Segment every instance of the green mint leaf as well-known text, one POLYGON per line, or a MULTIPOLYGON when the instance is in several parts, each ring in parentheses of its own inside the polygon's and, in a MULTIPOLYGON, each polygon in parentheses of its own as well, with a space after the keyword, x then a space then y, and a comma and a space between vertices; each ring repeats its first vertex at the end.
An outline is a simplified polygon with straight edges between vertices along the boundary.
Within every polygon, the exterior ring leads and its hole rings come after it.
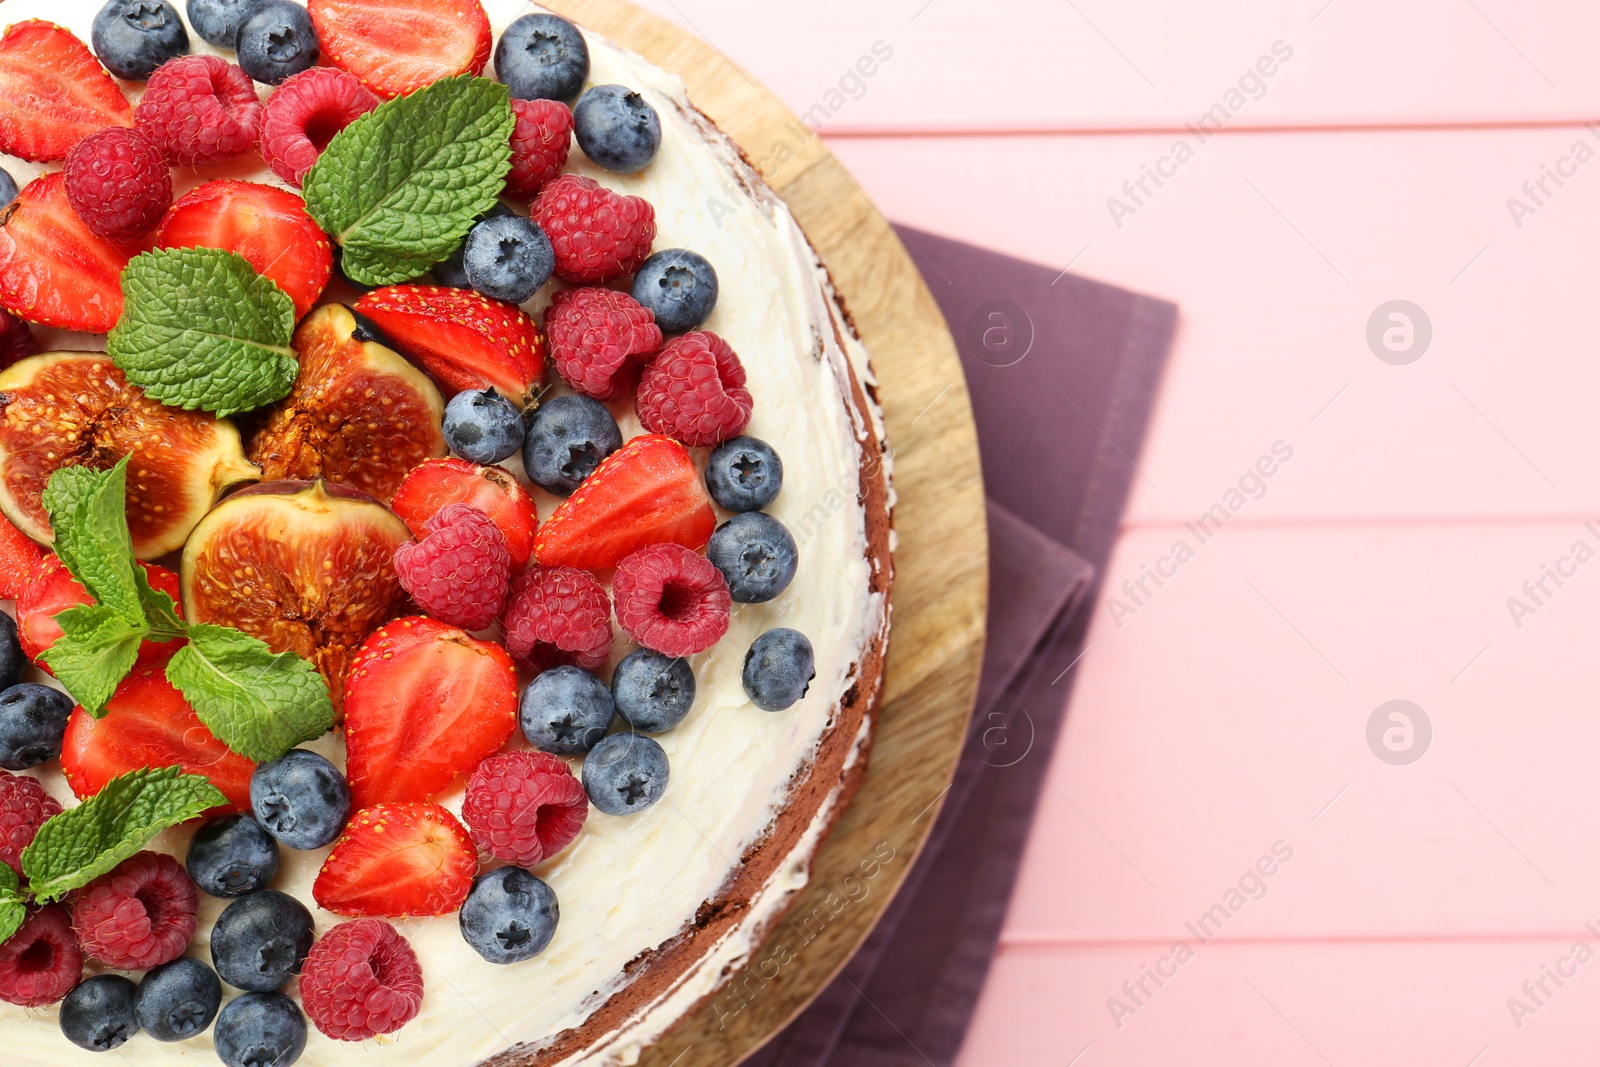
POLYGON ((71 696, 92 716, 100 718, 120 682, 133 667, 147 631, 145 627, 131 623, 118 612, 103 605, 77 605, 53 616, 64 633, 41 657, 71 696))
POLYGON ((26 917, 26 898, 20 889, 18 874, 7 864, 0 861, 0 942, 7 940, 20 928, 26 917))
POLYGON ((334 715, 327 684, 311 664, 292 652, 275 653, 263 642, 232 628, 201 624, 189 629, 189 643, 175 654, 166 670, 168 680, 181 691, 202 722, 233 751, 259 763, 275 759, 300 743, 318 738, 334 726, 334 715))
POLYGON ((55 551, 72 576, 81 582, 96 602, 131 620, 142 620, 144 612, 138 592, 135 561, 126 516, 126 474, 128 461, 126 457, 109 470, 96 471, 80 466, 61 468, 52 474, 42 495, 53 528, 55 551))
POLYGON ((337 133, 306 176, 303 188, 308 212, 343 249, 342 270, 353 280, 372 287, 410 280, 450 254, 458 246, 476 219, 494 205, 510 167, 510 135, 515 124, 506 86, 481 77, 461 76, 438 81, 412 94, 387 101, 337 133))
POLYGON ((174 600, 169 594, 153 588, 143 567, 135 567, 134 572, 138 596, 142 606, 148 639, 160 642, 170 641, 185 636, 187 628, 184 622, 179 618, 174 600))
POLYGON ((120 277, 125 301, 123 316, 106 341, 110 356, 126 377, 162 403, 187 409, 203 409, 225 416, 253 409, 287 395, 300 369, 290 344, 295 326, 294 302, 275 282, 257 274, 248 261, 236 253, 212 248, 157 249, 132 258, 120 277))
POLYGON ((135 770, 110 780, 99 792, 79 805, 48 819, 22 853, 22 865, 32 893, 41 902, 58 899, 112 869, 139 850, 160 831, 196 817, 208 809, 228 803, 226 797, 203 776, 184 774, 178 766, 135 770))

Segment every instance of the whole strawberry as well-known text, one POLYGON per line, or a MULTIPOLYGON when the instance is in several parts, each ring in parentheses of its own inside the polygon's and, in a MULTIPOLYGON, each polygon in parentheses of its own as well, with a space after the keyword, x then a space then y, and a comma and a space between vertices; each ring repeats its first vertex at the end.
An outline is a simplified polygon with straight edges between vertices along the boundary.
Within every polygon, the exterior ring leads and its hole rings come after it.
POLYGON ((574 125, 571 110, 562 101, 543 99, 512 99, 511 106, 516 120, 511 138, 512 164, 506 181, 505 196, 520 200, 532 200, 545 184, 559 176, 569 156, 574 125))
POLYGON ((503 861, 530 868, 564 849, 579 834, 587 814, 588 804, 584 788, 563 760, 544 752, 515 751, 491 757, 480 764, 470 779, 461 812, 475 843, 483 851, 503 861))
POLYGON ((487 513, 466 503, 449 504, 425 523, 426 536, 420 541, 404 543, 395 550, 394 563, 401 583, 423 609, 440 620, 470 630, 484 630, 500 616, 510 585, 510 561, 505 536, 487 513))
POLYGON ((137 131, 113 126, 93 134, 77 144, 67 155, 64 167, 67 199, 91 231, 112 241, 133 241, 154 229, 174 200, 171 173, 162 151, 137 131))
POLYGON ((587 177, 567 173, 547 183, 532 205, 532 216, 551 241, 556 260, 555 275, 566 282, 583 285, 598 284, 637 271, 649 256, 656 233, 655 210, 645 199, 616 193, 587 177))
POLYGON ((662 345, 662 333, 655 323, 653 314, 629 295, 599 286, 557 291, 544 317, 544 326, 555 368, 575 391, 607 403, 625 398, 635 387, 644 366, 662 345))
POLYGON ((135 128, 164 152, 171 163, 178 165, 217 163, 239 156, 252 148, 258 140, 263 113, 252 79, 239 67, 213 55, 189 55, 167 61, 150 77, 144 94, 134 112, 135 128))

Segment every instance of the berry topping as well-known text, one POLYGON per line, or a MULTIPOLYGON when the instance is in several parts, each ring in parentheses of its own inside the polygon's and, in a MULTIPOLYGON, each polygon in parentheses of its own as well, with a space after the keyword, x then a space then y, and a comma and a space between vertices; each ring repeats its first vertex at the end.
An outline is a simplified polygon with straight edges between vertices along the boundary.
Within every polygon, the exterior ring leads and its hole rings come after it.
POLYGON ((504 535, 485 512, 466 504, 449 504, 425 524, 427 535, 420 541, 403 543, 395 552, 395 567, 401 582, 420 607, 448 625, 479 631, 492 625, 503 608, 510 584, 510 565, 504 535))
POLYGON ((357 118, 376 107, 379 101, 359 80, 347 72, 329 67, 314 67, 289 78, 272 94, 265 105, 261 130, 261 152, 275 174, 298 187, 332 137, 357 118))
POLYGON ((634 390, 644 366, 661 347, 662 333, 650 312, 627 294, 608 289, 594 287, 558 291, 543 318, 552 360, 561 376, 578 392, 605 402, 621 400, 634 390))
POLYGON ((656 544, 637 551, 618 563, 612 585, 617 617, 622 628, 643 646, 671 657, 686 656, 712 647, 727 630, 730 618, 731 598, 726 580, 709 560, 680 545, 656 544))
POLYGON ((320 906, 337 914, 355 916, 442 915, 457 910, 468 892, 477 866, 476 852, 468 832, 451 812, 431 802, 379 804, 359 813, 329 855, 314 884, 313 895, 320 906))
POLYGON ((783 463, 775 450, 766 442, 751 436, 743 435, 724 442, 711 451, 704 478, 713 500, 723 509, 737 513, 757 511, 769 506, 781 490, 783 477, 783 463))
POLYGON ((27 662, 21 648, 15 619, 10 614, 0 613, 0 692, 18 683, 27 662))
POLYGON ((582 755, 600 741, 616 713, 616 705, 612 693, 601 680, 588 671, 572 665, 559 665, 538 675, 523 692, 519 712, 520 729, 529 743, 539 749, 559 755, 582 755))
POLYGON ((58 905, 48 905, 31 912, 14 935, 0 946, 0 1000, 24 1007, 40 1007, 60 1001, 78 984, 83 968, 83 954, 73 936, 71 920, 66 909, 58 905))
POLYGON ((198 894, 180 862, 164 853, 142 851, 124 861, 112 871, 92 881, 75 895, 72 924, 79 944, 87 955, 120 970, 145 970, 173 960, 183 953, 197 927, 198 894))
POLYGON ((247 993, 229 1002, 218 1015, 214 1037, 217 1055, 226 1067, 261 1067, 294 1064, 304 1051, 307 1038, 307 1027, 301 1011, 292 999, 279 993, 247 993))
MULTIPOLYGON (((0 308, 0 370, 37 353, 38 347, 37 341, 27 323, 10 312, 0 308)), ((4 560, 0 560, 0 576, 5 574, 4 560)), ((0 577, 0 583, 5 579, 0 577)))
MULTIPOLYGON (((17 614, 22 648, 35 661, 61 637, 62 631, 54 616, 72 606, 95 604, 94 600, 85 587, 77 581, 52 552, 43 556, 42 562, 35 565, 32 580, 17 599, 17 614)), ((182 617, 179 576, 167 568, 141 561, 140 565, 153 589, 166 593, 173 598, 175 611, 182 617)), ((164 642, 145 641, 141 643, 137 662, 144 665, 162 665, 184 642, 182 638, 164 642)), ((40 661, 41 668, 49 671, 48 666, 40 661)))
POLYGON ((441 286, 400 285, 373 290, 359 300, 355 309, 374 323, 402 352, 421 365, 449 396, 459 391, 495 388, 517 404, 527 407, 537 397, 544 371, 544 341, 531 317, 514 305, 491 300, 473 291, 441 286))
POLYGON ((808 639, 797 631, 786 628, 777 628, 761 634, 752 645, 744 660, 741 677, 745 692, 758 707, 771 712, 784 710, 804 696, 815 674, 813 649, 808 639))
POLYGON ((652 254, 639 269, 631 289, 634 299, 653 313, 656 322, 664 333, 677 334, 696 329, 705 322, 715 308, 719 291, 718 277, 712 264, 699 254, 683 249, 668 249, 652 254))
POLYGON ((219 975, 232 986, 249 992, 266 992, 278 989, 294 975, 299 973, 315 938, 312 916, 306 906, 293 896, 272 889, 263 889, 235 900, 223 910, 210 934, 210 952, 219 975))
POLYGON ((277 283, 294 301, 296 318, 306 315, 327 286, 332 270, 331 242, 306 212, 303 199, 285 190, 257 183, 234 180, 217 180, 204 183, 180 198, 162 222, 157 238, 159 248, 209 247, 230 250, 246 258, 257 271, 277 283))
MULTIPOLYGON (((465 248, 465 239, 449 257, 430 268, 429 273, 435 282, 442 286, 460 289, 470 289, 471 285, 467 278, 464 262, 465 248)), ((475 220, 475 224, 490 218, 507 217, 517 214, 511 208, 497 200, 491 208, 475 220)), ((362 292, 371 291, 369 287, 362 292)))
POLYGON ((467 503, 489 515, 505 535, 512 571, 521 571, 532 553, 537 521, 534 504, 528 492, 508 471, 496 466, 479 466, 462 459, 442 458, 424 461, 409 473, 394 496, 391 506, 415 536, 421 537, 427 534, 426 523, 445 506, 454 503, 467 503))
POLYGON ((649 202, 639 197, 618 194, 585 177, 567 173, 546 184, 532 205, 532 217, 551 240, 555 258, 555 276, 577 285, 595 285, 637 271, 648 257, 656 233, 655 210, 649 202))
POLYGON ((469 285, 483 295, 516 305, 528 300, 549 280, 554 267, 554 257, 549 239, 534 221, 513 213, 487 218, 475 225, 469 233, 463 246, 463 267, 469 285))
POLYGON ((190 25, 205 41, 220 48, 233 49, 239 29, 245 18, 259 5, 260 0, 186 0, 186 12, 190 25))
POLYGON ((21 597, 31 584, 41 564, 44 554, 37 544, 29 538, 7 519, 0 515, 0 599, 15 599, 21 597))
POLYGON ((350 788, 336 766, 319 754, 303 749, 294 749, 278 759, 257 768, 249 783, 250 804, 256 821, 273 837, 290 849, 305 850, 320 848, 334 841, 345 828, 351 812, 350 788))
POLYGON ((32 683, 21 683, 10 687, 0 694, 0 766, 9 771, 23 770, 57 757, 62 752, 63 738, 73 708, 72 699, 59 690, 32 683))
POLYGON ((369 918, 342 923, 327 933, 312 951, 299 984, 305 1010, 319 1031, 334 1040, 359 1041, 398 1030, 419 1013, 423 996, 423 977, 416 955, 401 934, 389 923, 369 918))
POLYGON ((59 329, 92 333, 107 333, 122 314, 121 272, 137 249, 133 246, 107 240, 95 234, 77 214, 67 196, 63 173, 44 174, 27 185, 0 220, 0 305, 25 320, 59 329))
POLYGON ((507 28, 495 50, 494 61, 496 77, 508 86, 513 99, 551 99, 570 103, 578 97, 589 72, 589 55, 582 33, 570 22, 552 14, 538 13, 522 16, 507 28))
POLYGON ((655 361, 643 372, 635 402, 640 421, 652 432, 665 434, 691 446, 714 445, 743 433, 754 407, 742 364, 733 349, 718 335, 708 332, 692 332, 669 340, 655 361))
POLYGON ((135 1007, 137 991, 133 982, 125 977, 113 974, 103 974, 81 981, 66 997, 60 1006, 59 1023, 64 1036, 76 1046, 92 1052, 106 1052, 118 1048, 139 1030, 135 1007))
POLYGON ((216 163, 241 155, 256 144, 263 111, 250 76, 241 68, 213 55, 194 55, 173 60, 151 76, 134 115, 135 128, 165 152, 169 161, 177 165, 216 163))
POLYGON ((187 871, 199 889, 212 896, 224 898, 239 897, 265 887, 277 872, 280 860, 277 843, 253 817, 243 814, 232 814, 207 823, 198 829, 190 840, 185 861, 187 871))
POLYGON ((541 565, 589 568, 613 567, 634 550, 666 541, 697 550, 707 543, 716 523, 710 499, 686 449, 676 441, 655 434, 635 438, 606 458, 573 495, 563 502, 537 532, 536 555, 541 565))
POLYGON ((530 567, 514 583, 504 621, 506 647, 528 671, 539 672, 567 663, 592 670, 604 663, 610 654, 612 639, 610 603, 604 589, 590 572, 569 567, 530 567))
POLYGON ((798 564, 798 548, 787 528, 778 520, 762 512, 738 513, 716 530, 707 547, 707 558, 720 570, 727 581, 733 600, 742 603, 763 603, 778 597, 793 579, 798 564))
POLYGON ((696 682, 692 668, 686 659, 669 657, 641 647, 628 654, 618 665, 611 679, 617 710, 632 728, 647 733, 659 733, 670 729, 682 722, 692 708, 696 692, 696 682))
POLYGON ((166 0, 109 0, 93 19, 90 41, 101 62, 116 76, 130 80, 144 80, 169 59, 188 54, 190 45, 187 32, 177 10, 166 0))
POLYGON ((287 0, 265 0, 251 11, 240 26, 235 43, 240 65, 252 79, 277 86, 292 76, 314 67, 321 56, 318 35, 305 8, 287 0))
POLYGON ((111 241, 131 242, 152 230, 171 205, 173 195, 171 173, 163 153, 140 134, 127 128, 115 127, 96 132, 78 143, 68 154, 64 168, 67 199, 92 232, 111 241))
POLYGON ((487 872, 477 878, 458 916, 463 937, 487 962, 504 965, 532 959, 547 947, 554 934, 559 917, 559 909, 554 892, 546 883, 520 867, 506 866, 487 872))
POLYGON ((136 1016, 139 1026, 157 1040, 165 1042, 181 1041, 202 1033, 210 1026, 220 1006, 222 989, 216 972, 198 959, 180 957, 149 971, 139 983, 136 996, 136 1016))
POLYGON ((523 412, 495 390, 459 392, 446 406, 442 430, 449 447, 460 456, 477 464, 493 464, 513 456, 522 448, 525 434, 523 412))
POLYGON ((440 79, 463 74, 481 74, 488 62, 492 43, 491 25, 480 0, 309 0, 310 15, 330 62, 356 75, 377 94, 388 99, 410 93, 440 79))
POLYGON ((61 812, 62 807, 35 778, 0 772, 0 859, 21 875, 21 852, 31 842, 44 821, 61 812))
POLYGON ((586 396, 560 396, 546 402, 529 416, 526 423, 522 457, 525 471, 533 483, 553 494, 568 496, 598 467, 602 460, 622 446, 622 437, 614 417, 603 404, 586 396))
POLYGON ((515 126, 511 137, 512 163, 506 182, 505 196, 524 201, 532 200, 546 183, 559 176, 566 163, 572 142, 573 120, 571 110, 561 101, 544 99, 534 100, 512 99, 511 105, 515 118, 515 126))
POLYGON ((662 132, 658 114, 642 95, 622 85, 597 85, 585 91, 573 110, 574 127, 577 141, 587 157, 599 166, 617 173, 635 173, 645 168, 654 158, 661 144, 662 132))
POLYGON ((69 31, 52 23, 35 19, 13 23, 0 38, 0 151, 31 161, 46 162, 64 159, 70 149, 84 137, 107 126, 131 126, 134 107, 87 47, 69 31))
POLYGON ((665 792, 669 779, 669 763, 666 753, 656 741, 642 734, 618 733, 605 738, 586 756, 582 769, 582 781, 590 802, 603 813, 617 816, 637 813, 656 803, 665 792))
POLYGON ((388 624, 366 640, 353 663, 345 693, 345 726, 351 787, 358 810, 385 801, 416 801, 433 797, 501 747, 516 729, 516 678, 510 657, 498 644, 478 640, 438 619, 411 617, 388 624))
POLYGON ((502 861, 531 867, 557 854, 577 836, 589 810, 583 787, 562 759, 543 752, 514 751, 484 760, 471 777, 461 811, 478 848, 502 861))

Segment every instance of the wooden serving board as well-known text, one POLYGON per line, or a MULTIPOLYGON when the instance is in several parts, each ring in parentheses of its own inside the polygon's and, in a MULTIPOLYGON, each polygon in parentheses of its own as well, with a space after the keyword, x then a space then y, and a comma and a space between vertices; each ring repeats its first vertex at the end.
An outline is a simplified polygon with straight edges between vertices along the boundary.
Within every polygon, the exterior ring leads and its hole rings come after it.
POLYGON ((811 881, 779 928, 726 987, 642 1055, 643 1067, 734 1064, 757 1049, 799 1012, 834 977, 870 930, 903 880, 938 813, 966 733, 982 659, 988 568, 983 486, 968 393, 953 340, 923 279, 890 225, 816 136, 774 97, 708 44, 622 0, 543 0, 546 6, 604 35, 685 79, 691 99, 736 141, 789 206, 824 259, 871 355, 893 456, 898 542, 891 632, 881 710, 865 783, 815 859, 811 881))

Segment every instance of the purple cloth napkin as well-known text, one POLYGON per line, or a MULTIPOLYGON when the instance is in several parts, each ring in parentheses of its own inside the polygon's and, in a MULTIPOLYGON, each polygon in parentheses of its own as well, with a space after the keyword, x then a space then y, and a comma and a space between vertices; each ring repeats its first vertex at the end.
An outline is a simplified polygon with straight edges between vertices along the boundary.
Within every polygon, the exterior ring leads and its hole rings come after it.
POLYGON ((1113 544, 1176 321, 1174 305, 903 227, 899 231, 941 307, 957 341, 973 403, 988 497, 990 592, 987 651, 968 743, 925 851, 874 931, 836 980, 787 1028, 745 1062, 756 1067, 940 1067, 955 1060, 992 958, 1089 621, 1090 607, 1113 544))

